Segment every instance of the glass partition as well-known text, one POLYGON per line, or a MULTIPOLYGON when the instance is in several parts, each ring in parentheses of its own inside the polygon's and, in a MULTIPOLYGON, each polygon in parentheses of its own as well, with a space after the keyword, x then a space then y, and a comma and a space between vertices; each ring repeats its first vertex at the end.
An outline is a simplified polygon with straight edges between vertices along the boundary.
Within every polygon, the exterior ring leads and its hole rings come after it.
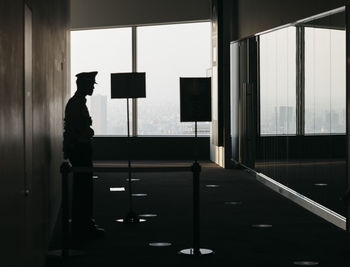
MULTIPOLYGON (((347 157, 346 146, 346 51, 345 14, 344 9, 339 9, 276 30, 272 30, 259 35, 257 45, 258 50, 257 63, 258 67, 256 84, 250 92, 245 89, 246 84, 240 80, 238 84, 231 81, 231 92, 240 92, 239 105, 245 107, 254 106, 253 102, 249 104, 249 95, 253 95, 257 91, 257 130, 254 136, 244 136, 247 132, 244 128, 249 122, 241 123, 240 131, 244 135, 239 137, 240 150, 254 156, 254 170, 267 176, 330 209, 341 215, 345 216, 346 208, 342 200, 346 190, 347 179, 346 172, 347 157), (256 141, 256 147, 249 146, 249 141, 256 141)), ((244 66, 248 64, 241 61, 245 58, 237 56, 237 45, 232 43, 231 66, 244 66)), ((255 110, 247 108, 240 113, 249 115, 245 116, 239 115, 241 121, 253 116, 248 116, 255 110)), ((231 69, 231 77, 238 77, 237 67, 231 69)), ((241 40, 239 47, 244 46, 247 40, 241 40)), ((233 155, 237 155, 237 148, 233 146, 233 155)), ((232 121, 231 127, 235 127, 237 119, 232 121)), ((239 159, 241 164, 245 164, 244 159, 239 159)), ((252 76, 251 72, 247 76, 252 76)))

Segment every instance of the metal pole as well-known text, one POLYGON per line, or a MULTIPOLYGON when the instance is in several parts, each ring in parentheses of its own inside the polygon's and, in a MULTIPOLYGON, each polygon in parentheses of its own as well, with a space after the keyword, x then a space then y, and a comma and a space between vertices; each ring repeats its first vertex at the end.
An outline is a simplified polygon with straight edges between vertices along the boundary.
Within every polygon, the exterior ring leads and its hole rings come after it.
MULTIPOLYGON (((346 184, 347 190, 347 196, 350 197, 350 163, 349 159, 350 153, 350 45, 349 47, 350 41, 350 4, 347 4, 346 7, 346 124, 347 146, 347 156, 346 160, 347 170, 346 174, 347 174, 346 184)), ((346 207, 347 212, 346 215, 346 231, 350 233, 350 207, 349 202, 348 200, 346 207)))
POLYGON ((68 192, 68 176, 70 169, 69 163, 68 162, 64 162, 61 166, 60 170, 62 177, 62 255, 63 259, 64 259, 69 256, 69 250, 67 241, 69 233, 69 213, 68 192))
MULTIPOLYGON (((137 72, 137 28, 138 27, 134 26, 132 28, 132 72, 137 72)), ((138 121, 137 120, 137 98, 133 98, 132 101, 132 135, 133 137, 137 136, 138 121)))
POLYGON ((129 216, 133 216, 134 213, 133 212, 132 193, 132 189, 131 176, 131 168, 130 149, 130 131, 129 112, 129 98, 127 98, 127 130, 128 138, 127 142, 128 158, 128 176, 129 194, 129 216))
POLYGON ((201 255, 200 248, 200 215, 199 202, 200 197, 199 192, 199 177, 201 169, 201 167, 198 162, 194 162, 192 167, 193 175, 193 251, 194 249, 193 254, 196 255, 201 255))
POLYGON ((197 130, 197 121, 195 121, 195 149, 194 147, 195 155, 195 162, 197 162, 198 158, 198 145, 197 130))
POLYGON ((69 174, 72 169, 68 162, 63 162, 60 167, 60 171, 62 178, 62 200, 61 204, 62 212, 62 234, 61 236, 62 248, 58 250, 53 250, 48 252, 48 255, 54 257, 58 257, 64 262, 68 257, 75 256, 80 256, 84 255, 84 252, 69 249, 68 239, 69 233, 69 195, 68 180, 69 174))

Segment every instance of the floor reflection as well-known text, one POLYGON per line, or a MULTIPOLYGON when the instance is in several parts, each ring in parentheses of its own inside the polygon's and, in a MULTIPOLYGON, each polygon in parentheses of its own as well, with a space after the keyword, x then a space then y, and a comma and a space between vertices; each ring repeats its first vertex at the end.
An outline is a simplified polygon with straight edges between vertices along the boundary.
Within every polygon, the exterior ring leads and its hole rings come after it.
POLYGON ((345 205, 342 200, 345 193, 346 185, 346 163, 345 159, 324 160, 313 160, 285 161, 257 161, 255 165, 256 171, 264 174, 313 200, 342 215, 345 216, 345 205))

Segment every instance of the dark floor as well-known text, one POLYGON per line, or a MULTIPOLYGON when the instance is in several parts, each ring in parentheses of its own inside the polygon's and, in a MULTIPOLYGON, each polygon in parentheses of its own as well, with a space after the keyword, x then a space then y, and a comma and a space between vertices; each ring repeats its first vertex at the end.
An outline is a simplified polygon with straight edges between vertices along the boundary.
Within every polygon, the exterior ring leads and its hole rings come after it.
MULTIPOLYGON (((225 170, 212 163, 202 163, 201 184, 201 247, 213 249, 216 254, 197 258, 177 254, 179 250, 192 247, 192 173, 137 173, 132 177, 142 179, 133 183, 134 193, 147 193, 148 197, 133 197, 135 209, 139 214, 157 214, 157 217, 149 218, 147 222, 135 225, 128 225, 113 221, 124 216, 128 210, 127 192, 110 192, 109 187, 127 187, 126 174, 119 173, 113 174, 109 173, 97 174, 99 178, 95 180, 95 214, 96 222, 107 230, 105 238, 88 243, 80 248, 86 252, 85 256, 68 259, 64 264, 56 259, 48 256, 46 267, 65 266, 83 267, 96 266, 207 266, 246 266, 250 267, 263 266, 296 266, 295 261, 309 261, 318 262, 318 266, 350 266, 350 239, 347 233, 312 214, 257 182, 253 176, 242 170, 225 170), (173 244, 168 247, 152 247, 148 244, 153 242, 169 242, 173 244), (273 226, 268 228, 254 228, 254 224, 268 224, 273 226), (237 205, 224 204, 232 201, 242 202, 237 205), (205 187, 209 184, 219 185, 219 187, 205 187)), ((52 249, 59 247, 59 230, 52 241, 52 249)), ((178 161, 171 165, 180 166, 178 161)))

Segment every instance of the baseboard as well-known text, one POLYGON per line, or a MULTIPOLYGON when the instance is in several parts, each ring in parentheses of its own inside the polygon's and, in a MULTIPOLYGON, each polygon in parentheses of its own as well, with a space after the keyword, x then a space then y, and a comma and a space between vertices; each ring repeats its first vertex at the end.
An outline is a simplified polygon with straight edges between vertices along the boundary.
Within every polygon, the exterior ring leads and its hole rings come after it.
POLYGON ((304 208, 316 215, 322 218, 340 228, 346 231, 346 218, 337 213, 314 201, 297 192, 282 184, 261 173, 256 173, 256 179, 263 184, 278 193, 289 199, 304 208))

